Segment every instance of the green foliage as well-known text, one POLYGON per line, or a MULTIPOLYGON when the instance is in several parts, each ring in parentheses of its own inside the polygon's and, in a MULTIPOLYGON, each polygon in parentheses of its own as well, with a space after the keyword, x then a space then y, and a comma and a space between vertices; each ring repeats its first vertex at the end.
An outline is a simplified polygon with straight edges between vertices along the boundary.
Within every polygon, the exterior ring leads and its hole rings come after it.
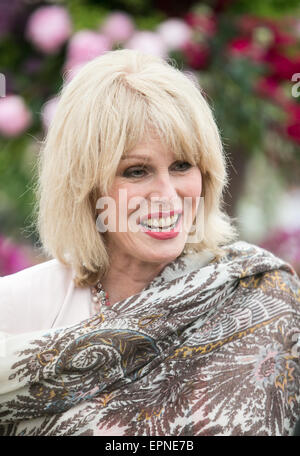
POLYGON ((33 209, 34 200, 33 189, 32 185, 34 181, 36 158, 31 136, 27 134, 20 137, 9 140, 0 139, 0 173, 1 177, 0 196, 0 203, 1 207, 0 214, 0 220, 1 232, 5 232, 17 239, 28 237, 35 241, 36 235, 27 233, 26 230, 30 223, 29 219, 33 209))
POLYGON ((151 4, 146 2, 143 0, 129 0, 122 2, 113 2, 115 7, 109 1, 109 5, 102 1, 101 4, 90 1, 76 0, 67 0, 65 3, 71 16, 74 26, 74 32, 84 29, 88 29, 97 30, 105 20, 108 14, 115 10, 115 11, 119 10, 130 14, 134 14, 133 20, 138 29, 153 30, 160 22, 166 18, 165 14, 156 10, 151 11, 151 4))
POLYGON ((134 19, 137 28, 141 30, 154 30, 162 21, 166 19, 166 17, 163 13, 157 12, 156 12, 149 16, 140 15, 142 16, 136 16, 134 19))
POLYGON ((103 3, 99 4, 99 2, 96 3, 88 2, 81 0, 69 0, 64 2, 67 7, 73 22, 73 28, 74 32, 84 29, 98 29, 106 17, 109 12, 108 8, 104 6, 103 7, 103 3))
POLYGON ((246 13, 264 17, 280 18, 283 15, 300 13, 300 7, 299 0, 239 0, 237 1, 233 1, 229 7, 229 11, 240 14, 246 14, 246 13))
POLYGON ((22 62, 23 54, 23 50, 21 46, 16 46, 15 40, 12 36, 8 36, 0 40, 0 54, 1 70, 5 69, 9 69, 13 71, 18 65, 21 60, 22 62))
POLYGON ((85 28, 89 28, 93 29, 98 27, 100 19, 100 25, 107 14, 116 11, 126 12, 133 16, 140 16, 149 17, 156 13, 151 0, 101 0, 101 3, 97 0, 64 0, 62 3, 67 7, 74 21, 76 31, 85 28))

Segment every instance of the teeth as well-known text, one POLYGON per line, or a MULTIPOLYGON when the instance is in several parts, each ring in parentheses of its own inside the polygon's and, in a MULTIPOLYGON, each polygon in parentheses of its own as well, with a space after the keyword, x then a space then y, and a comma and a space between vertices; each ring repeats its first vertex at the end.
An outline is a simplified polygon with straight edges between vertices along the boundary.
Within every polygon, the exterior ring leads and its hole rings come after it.
POLYGON ((169 216, 165 218, 155 218, 142 221, 142 225, 147 227, 154 228, 173 228, 176 224, 178 220, 180 214, 176 214, 178 215, 169 216))

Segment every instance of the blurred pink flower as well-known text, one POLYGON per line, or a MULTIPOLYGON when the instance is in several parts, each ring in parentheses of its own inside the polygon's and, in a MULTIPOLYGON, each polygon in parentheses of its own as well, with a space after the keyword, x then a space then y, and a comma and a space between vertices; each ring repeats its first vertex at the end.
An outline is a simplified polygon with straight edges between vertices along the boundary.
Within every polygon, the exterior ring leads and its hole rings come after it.
POLYGON ((8 239, 1 235, 0 236, 0 276, 3 276, 15 273, 28 267, 32 266, 32 263, 20 247, 16 245, 8 239))
POLYGON ((261 18, 247 14, 244 14, 237 18, 237 23, 240 29, 243 33, 251 34, 256 27, 261 26, 262 23, 264 23, 261 18))
POLYGON ((5 136, 10 137, 17 136, 22 133, 28 128, 31 123, 32 117, 31 113, 26 106, 22 97, 17 95, 9 95, 5 97, 0 99, 0 133, 5 136))
POLYGON ((259 44, 248 37, 238 37, 228 42, 227 50, 228 54, 232 57, 248 57, 256 61, 261 61, 264 56, 265 52, 264 47, 259 44))
POLYGON ((187 63, 192 69, 199 70, 204 68, 207 66, 209 58, 209 49, 205 44, 188 41, 183 47, 183 51, 186 58, 187 63))
POLYGON ((217 28, 217 22, 216 17, 212 14, 201 14, 192 12, 188 12, 184 17, 184 19, 188 25, 205 36, 210 37, 214 36, 216 34, 217 28))
POLYGON ((255 86, 255 90, 257 94, 261 96, 266 97, 272 101, 277 103, 280 106, 284 107, 287 101, 287 98, 278 80, 272 76, 264 76, 257 79, 255 86))
POLYGON ((300 122, 296 122, 294 123, 290 123, 287 125, 285 130, 288 137, 292 140, 298 144, 300 144, 300 122))
POLYGON ((285 107, 284 108, 286 112, 289 116, 291 120, 300 121, 300 104, 289 100, 287 100, 283 107, 285 107))
POLYGON ((89 30, 82 30, 73 35, 68 44, 67 61, 64 69, 69 70, 78 65, 86 62, 103 54, 107 51, 111 50, 112 46, 111 40, 106 36, 97 32, 89 30))
POLYGON ((169 51, 174 50, 181 49, 187 41, 191 38, 192 34, 192 30, 187 24, 187 23, 180 19, 168 19, 160 24, 157 28, 156 31, 164 41, 169 51))
POLYGON ((39 49, 45 53, 50 54, 56 53, 63 43, 68 39, 71 34, 72 28, 70 17, 67 11, 64 7, 52 5, 53 6, 47 6, 41 7, 34 11, 28 20, 26 31, 26 37, 39 49))
POLYGON ((100 29, 101 33, 105 35, 110 38, 113 43, 122 42, 129 40, 133 34, 135 30, 135 26, 133 21, 130 16, 126 13, 122 12, 115 12, 110 14, 109 14, 105 21, 102 25, 100 29))
POLYGON ((289 80, 292 78, 293 74, 299 72, 300 65, 300 61, 299 57, 293 58, 293 59, 286 55, 281 51, 274 47, 270 49, 265 55, 263 60, 269 65, 272 74, 278 78, 285 80, 289 80))
POLYGON ((270 251, 279 257, 290 263, 295 269, 298 275, 300 270, 300 228, 295 228, 287 229, 280 228, 273 231, 266 239, 262 241, 259 245, 263 248, 270 251))
POLYGON ((59 101, 59 97, 53 97, 45 103, 42 107, 41 115, 42 119, 42 123, 44 127, 45 131, 46 130, 48 129, 53 118, 59 101))
POLYGON ((283 47, 281 46, 297 45, 297 38, 293 32, 292 22, 291 17, 284 17, 278 21, 274 21, 270 19, 266 19, 266 24, 272 32, 274 37, 273 43, 275 47, 276 46, 283 47))
POLYGON ((230 41, 228 47, 229 52, 234 55, 237 54, 248 54, 252 46, 252 42, 250 38, 244 37, 237 37, 230 41))
POLYGON ((154 55, 162 58, 166 58, 168 54, 168 50, 166 44, 158 33, 147 31, 137 31, 125 44, 126 48, 138 50, 144 53, 154 55))
POLYGON ((294 30, 297 37, 300 38, 300 19, 297 18, 294 22, 292 26, 293 30, 294 30))

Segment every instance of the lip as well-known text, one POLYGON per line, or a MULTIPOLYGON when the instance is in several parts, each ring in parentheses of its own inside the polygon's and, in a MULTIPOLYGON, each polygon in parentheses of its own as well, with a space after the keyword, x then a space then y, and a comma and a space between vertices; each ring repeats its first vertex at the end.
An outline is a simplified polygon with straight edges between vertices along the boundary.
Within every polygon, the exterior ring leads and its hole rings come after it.
POLYGON ((148 230, 142 225, 140 225, 141 230, 146 234, 155 239, 162 240, 164 240, 174 238, 179 234, 181 226, 182 221, 182 217, 180 216, 178 221, 176 225, 172 230, 164 232, 160 232, 158 231, 156 232, 148 230))
POLYGON ((138 223, 140 223, 146 220, 153 218, 164 218, 170 216, 170 217, 176 214, 182 214, 182 210, 172 210, 174 211, 165 212, 167 211, 162 211, 145 215, 146 216, 141 217, 138 223))

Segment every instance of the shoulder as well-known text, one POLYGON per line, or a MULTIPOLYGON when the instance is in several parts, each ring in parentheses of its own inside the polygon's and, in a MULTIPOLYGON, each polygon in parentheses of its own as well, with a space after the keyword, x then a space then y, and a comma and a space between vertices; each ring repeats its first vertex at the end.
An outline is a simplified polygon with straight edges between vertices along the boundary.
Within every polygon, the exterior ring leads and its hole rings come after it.
MULTIPOLYGON (((220 265, 227 271, 229 279, 235 279, 238 286, 236 290, 242 307, 249 309, 253 307, 253 316, 268 315, 271 319, 277 315, 286 314, 294 320, 299 315, 300 305, 300 280, 293 266, 284 260, 278 257, 271 252, 257 245, 243 241, 238 241, 224 247, 225 254, 220 261, 220 265)), ((300 325, 299 320, 296 325, 300 325)))
POLYGON ((53 259, 48 261, 35 265, 10 275, 0 277, 0 292, 8 293, 8 289, 13 293, 21 293, 24 291, 31 291, 40 289, 42 291, 46 291, 49 287, 53 287, 53 279, 60 281, 63 286, 65 278, 71 276, 72 272, 70 268, 64 265, 55 259, 53 259))
POLYGON ((300 280, 292 265, 268 251, 257 246, 248 244, 248 250, 245 248, 248 252, 252 249, 252 253, 249 257, 241 262, 241 270, 238 291, 243 307, 252 311, 252 315, 253 323, 261 323, 268 320, 276 325, 276 321, 285 321, 287 330, 292 328, 299 333, 300 329, 300 280))
POLYGON ((43 263, 35 265, 13 274, 2 277, 0 277, 0 310, 1 314, 0 327, 0 331, 12 333, 31 331, 32 330, 49 325, 54 318, 72 280, 72 270, 55 259, 53 259, 43 263))
POLYGON ((274 274, 275 271, 281 271, 283 279, 284 279, 289 283, 300 283, 299 278, 294 268, 291 264, 267 250, 257 245, 244 241, 238 241, 224 247, 225 256, 221 259, 221 263, 233 264, 237 264, 242 277, 269 274, 267 275, 274 274))

